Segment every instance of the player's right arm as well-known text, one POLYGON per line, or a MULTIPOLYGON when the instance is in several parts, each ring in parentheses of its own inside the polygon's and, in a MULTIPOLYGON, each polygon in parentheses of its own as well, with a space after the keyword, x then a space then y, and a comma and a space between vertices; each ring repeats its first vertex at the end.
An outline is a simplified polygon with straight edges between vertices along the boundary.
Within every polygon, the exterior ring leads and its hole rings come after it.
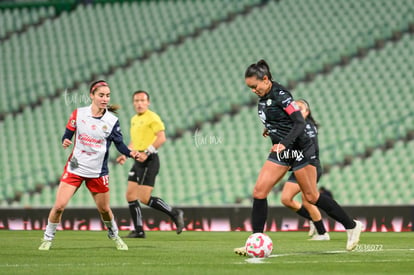
POLYGON ((77 109, 73 111, 70 117, 66 126, 65 132, 62 138, 62 145, 64 149, 68 148, 72 143, 72 141, 71 140, 76 130, 76 125, 77 109))

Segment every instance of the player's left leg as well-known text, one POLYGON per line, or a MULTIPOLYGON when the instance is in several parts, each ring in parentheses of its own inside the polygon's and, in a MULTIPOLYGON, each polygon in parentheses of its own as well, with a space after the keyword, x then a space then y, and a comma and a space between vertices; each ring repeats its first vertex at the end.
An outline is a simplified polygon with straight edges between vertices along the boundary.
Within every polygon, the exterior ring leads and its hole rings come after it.
POLYGON ((181 233, 184 227, 183 213, 185 213, 180 209, 176 209, 172 207, 162 199, 151 195, 153 190, 153 186, 145 185, 138 185, 138 199, 143 203, 147 205, 168 215, 174 222, 176 226, 176 230, 177 234, 181 233))
POLYGON ((91 193, 96 205, 97 209, 100 214, 102 220, 108 230, 108 237, 115 242, 118 250, 128 250, 128 247, 119 236, 118 231, 118 227, 115 221, 113 213, 110 207, 110 195, 108 186, 109 184, 109 178, 107 175, 96 179, 90 179, 86 180, 86 185, 91 193))
POLYGON ((327 232, 323 223, 321 214, 319 210, 316 206, 311 204, 307 201, 306 200, 302 194, 302 198, 303 206, 306 209, 310 216, 312 220, 312 222, 318 234, 314 234, 310 240, 316 240, 320 241, 325 240, 330 240, 330 236, 327 232))
POLYGON ((313 204, 324 210, 330 217, 339 222, 344 226, 347 231, 348 235, 348 240, 346 248, 348 250, 353 250, 357 245, 359 241, 359 237, 362 230, 362 226, 361 222, 352 220, 338 203, 330 197, 321 195, 319 193, 316 186, 316 169, 313 165, 308 165, 295 171, 294 172, 297 180, 307 201, 312 204, 313 204))

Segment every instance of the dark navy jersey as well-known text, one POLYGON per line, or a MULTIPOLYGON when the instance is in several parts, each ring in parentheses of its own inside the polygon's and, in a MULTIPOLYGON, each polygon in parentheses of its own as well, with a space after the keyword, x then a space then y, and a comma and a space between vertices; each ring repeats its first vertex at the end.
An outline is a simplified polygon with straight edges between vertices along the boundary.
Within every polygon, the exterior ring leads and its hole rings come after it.
MULTIPOLYGON (((286 138, 291 131, 295 123, 290 116, 293 112, 300 111, 290 92, 288 91, 282 86, 276 82, 272 82, 272 88, 267 94, 259 99, 258 108, 258 115, 268 132, 273 144, 278 144, 286 138)), ((301 132, 297 138, 293 142, 293 147, 302 147, 306 146, 311 142, 304 132, 301 132)), ((285 147, 292 147, 292 144, 289 144, 285 147)))
POLYGON ((318 131, 316 126, 311 120, 307 119, 306 118, 306 122, 305 131, 306 135, 311 139, 315 147, 315 152, 316 160, 320 161, 319 160, 319 155, 318 136, 318 131))

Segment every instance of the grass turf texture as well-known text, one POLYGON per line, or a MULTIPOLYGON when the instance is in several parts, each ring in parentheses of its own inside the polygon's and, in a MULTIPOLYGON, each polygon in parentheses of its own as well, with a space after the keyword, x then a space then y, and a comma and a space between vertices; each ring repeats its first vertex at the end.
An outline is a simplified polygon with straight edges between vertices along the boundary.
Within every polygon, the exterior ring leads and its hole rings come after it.
MULTIPOLYGON (((249 232, 183 232, 180 236, 173 232, 147 232, 147 239, 124 239, 129 247, 129 251, 117 251, 113 242, 107 238, 106 232, 76 231, 58 231, 51 251, 39 251, 38 248, 43 231, 0 231, 1 240, 0 261, 0 274, 169 274, 323 274, 413 274, 414 266, 414 232, 390 233, 363 233, 357 251, 345 252, 346 232, 331 232, 331 241, 307 241, 307 232, 267 232, 274 242, 274 249, 270 258, 257 260, 239 256, 233 253, 233 248, 242 246, 249 235, 249 232)), ((128 232, 121 232, 122 237, 128 232)))

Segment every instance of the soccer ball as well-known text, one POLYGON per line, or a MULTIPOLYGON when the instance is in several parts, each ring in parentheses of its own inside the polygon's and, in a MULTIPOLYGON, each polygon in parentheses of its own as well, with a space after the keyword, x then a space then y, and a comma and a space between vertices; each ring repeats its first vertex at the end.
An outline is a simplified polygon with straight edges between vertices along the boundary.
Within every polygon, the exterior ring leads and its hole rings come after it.
POLYGON ((251 235, 250 235, 247 240, 245 246, 247 255, 250 257, 259 258, 264 258, 269 257, 273 249, 273 243, 270 237, 267 235, 263 233, 255 233, 251 235))

